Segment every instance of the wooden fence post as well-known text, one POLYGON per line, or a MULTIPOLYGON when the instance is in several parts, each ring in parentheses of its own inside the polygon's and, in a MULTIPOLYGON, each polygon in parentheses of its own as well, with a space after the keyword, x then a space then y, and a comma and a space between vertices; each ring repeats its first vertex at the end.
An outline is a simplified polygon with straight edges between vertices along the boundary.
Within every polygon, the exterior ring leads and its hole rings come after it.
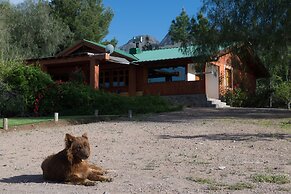
POLYGON ((58 122, 58 113, 54 113, 54 121, 57 122, 58 122))
POLYGON ((8 118, 3 118, 3 128, 4 130, 8 130, 8 118))
POLYGON ((131 119, 132 119, 132 110, 128 110, 128 118, 131 119))
POLYGON ((99 110, 95 110, 95 114, 94 112, 95 117, 98 117, 99 115, 99 110))

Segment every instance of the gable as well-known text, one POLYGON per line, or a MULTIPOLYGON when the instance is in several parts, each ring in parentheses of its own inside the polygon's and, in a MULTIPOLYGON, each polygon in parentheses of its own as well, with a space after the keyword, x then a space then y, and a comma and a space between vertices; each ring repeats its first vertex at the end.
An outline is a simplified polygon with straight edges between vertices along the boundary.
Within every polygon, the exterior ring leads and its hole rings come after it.
MULTIPOLYGON (((77 42, 77 43, 61 52, 56 55, 56 57, 60 57, 73 56, 80 54, 89 53, 99 54, 104 54, 106 46, 101 44, 90 41, 84 39, 82 40, 77 42)), ((130 61, 137 60, 137 58, 132 55, 118 49, 115 49, 113 53, 110 55, 117 57, 121 57, 126 59, 130 61)))

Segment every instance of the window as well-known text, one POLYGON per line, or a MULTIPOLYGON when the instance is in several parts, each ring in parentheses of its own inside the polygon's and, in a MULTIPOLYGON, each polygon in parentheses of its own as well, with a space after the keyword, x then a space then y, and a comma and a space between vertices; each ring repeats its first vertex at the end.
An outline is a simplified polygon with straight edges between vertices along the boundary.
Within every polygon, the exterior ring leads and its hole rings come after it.
POLYGON ((226 87, 228 88, 232 88, 232 70, 230 69, 225 69, 225 75, 226 87))
POLYGON ((185 81, 186 79, 186 70, 185 66, 174 66, 172 67, 165 67, 149 68, 148 73, 148 83, 157 83, 166 82, 185 81))
POLYGON ((112 70, 114 71, 110 71, 100 72, 100 79, 99 77, 100 83, 100 88, 118 87, 127 86, 128 86, 128 70, 112 70))
POLYGON ((106 72, 100 72, 99 82, 100 86, 100 88, 109 88, 110 86, 110 82, 109 73, 108 71, 106 72))

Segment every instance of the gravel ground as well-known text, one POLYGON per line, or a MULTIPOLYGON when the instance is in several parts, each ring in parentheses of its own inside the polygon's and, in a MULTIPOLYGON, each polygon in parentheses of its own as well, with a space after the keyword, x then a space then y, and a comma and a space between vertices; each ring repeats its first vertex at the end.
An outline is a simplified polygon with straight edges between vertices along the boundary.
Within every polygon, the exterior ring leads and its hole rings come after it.
POLYGON ((221 109, 199 108, 187 108, 182 111, 135 117, 130 121, 122 118, 114 121, 102 121, 94 123, 77 125, 58 124, 60 125, 44 124, 24 127, 6 132, 2 130, 0 134, 0 194, 27 193, 31 194, 68 193, 105 193, 109 194, 134 193, 167 193, 171 194, 182 193, 265 193, 291 193, 291 183, 280 184, 276 183, 256 182, 252 177, 258 175, 284 175, 290 182, 291 178, 291 111, 262 109, 221 109), (113 182, 107 183, 100 183, 92 187, 78 186, 45 182, 42 178, 42 172, 40 166, 45 157, 63 149, 65 133, 70 133, 77 136, 82 135, 84 131, 88 133, 91 149, 89 161, 110 170, 109 176, 113 177, 113 182))

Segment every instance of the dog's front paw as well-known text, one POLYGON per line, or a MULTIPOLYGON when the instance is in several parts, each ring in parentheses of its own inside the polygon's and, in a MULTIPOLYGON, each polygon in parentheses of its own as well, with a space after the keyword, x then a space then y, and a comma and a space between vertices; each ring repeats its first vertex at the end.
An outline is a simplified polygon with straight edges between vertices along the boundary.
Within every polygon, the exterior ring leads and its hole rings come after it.
POLYGON ((95 186, 96 184, 96 182, 92 181, 88 181, 90 180, 86 181, 82 184, 85 186, 95 186))
POLYGON ((109 177, 107 177, 107 179, 106 177, 104 181, 107 182, 112 182, 113 180, 113 178, 109 177))

